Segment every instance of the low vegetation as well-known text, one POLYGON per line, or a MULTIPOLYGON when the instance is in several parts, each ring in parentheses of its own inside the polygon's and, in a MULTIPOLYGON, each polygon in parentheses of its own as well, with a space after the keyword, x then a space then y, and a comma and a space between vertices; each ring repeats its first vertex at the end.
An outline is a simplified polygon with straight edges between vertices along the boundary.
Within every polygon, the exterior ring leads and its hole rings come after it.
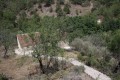
POLYGON ((0 80, 8 80, 8 79, 4 74, 0 74, 0 80))

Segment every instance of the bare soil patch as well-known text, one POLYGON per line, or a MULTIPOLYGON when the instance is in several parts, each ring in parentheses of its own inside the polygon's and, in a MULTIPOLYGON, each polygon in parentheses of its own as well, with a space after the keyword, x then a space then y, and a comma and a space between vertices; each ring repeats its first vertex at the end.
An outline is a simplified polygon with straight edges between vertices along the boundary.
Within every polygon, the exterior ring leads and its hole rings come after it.
MULTIPOLYGON (((39 68, 38 64, 39 65, 36 61, 36 60, 31 57, 23 56, 24 57, 18 56, 13 56, 11 57, 7 58, 9 59, 2 59, 1 57, 0 62, 0 74, 2 74, 2 73, 8 77, 9 79, 10 80, 29 80, 30 77, 31 79, 32 80, 65 80, 70 78, 68 77, 72 78, 74 78, 74 76, 76 76, 76 78, 80 79, 81 80, 94 80, 86 74, 85 73, 81 73, 77 75, 76 74, 73 70, 74 68, 73 66, 67 63, 67 64, 64 62, 60 62, 58 63, 63 64, 63 66, 61 65, 57 65, 58 68, 59 69, 53 72, 52 70, 51 72, 52 68, 52 67, 50 67, 51 69, 50 69, 46 72, 49 72, 49 74, 42 74, 38 72, 40 72, 39 68), (70 76, 71 75, 75 75, 73 76, 71 77, 70 76)), ((45 61, 46 60, 43 60, 43 65, 45 61)), ((52 63, 51 66, 53 65, 52 63)))
POLYGON ((33 64, 33 63, 32 59, 28 58, 28 59, 22 61, 22 58, 20 57, 10 57, 12 58, 5 59, 1 59, 0 66, 0 73, 2 73, 9 77, 13 80, 19 80, 21 78, 26 77, 26 74, 27 76, 29 72, 28 67, 33 64))

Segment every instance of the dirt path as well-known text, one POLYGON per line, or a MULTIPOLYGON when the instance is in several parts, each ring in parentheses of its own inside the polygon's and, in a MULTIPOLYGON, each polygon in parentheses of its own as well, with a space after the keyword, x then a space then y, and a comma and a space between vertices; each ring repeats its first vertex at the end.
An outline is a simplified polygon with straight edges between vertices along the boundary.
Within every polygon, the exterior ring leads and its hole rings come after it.
POLYGON ((73 65, 78 66, 84 66, 85 69, 85 73, 92 77, 92 78, 96 80, 96 79, 99 80, 110 80, 112 79, 108 76, 98 71, 93 68, 86 65, 74 59, 70 59, 72 60, 69 60, 73 65))

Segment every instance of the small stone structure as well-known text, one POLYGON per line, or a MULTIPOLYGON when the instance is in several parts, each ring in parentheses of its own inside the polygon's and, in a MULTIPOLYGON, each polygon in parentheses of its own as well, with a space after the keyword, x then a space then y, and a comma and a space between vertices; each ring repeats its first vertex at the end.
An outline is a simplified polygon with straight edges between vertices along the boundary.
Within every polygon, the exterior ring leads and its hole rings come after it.
MULTIPOLYGON (((35 32, 33 38, 34 36, 34 40, 36 41, 33 41, 31 37, 26 33, 27 34, 18 34, 17 37, 18 48, 16 50, 15 48, 15 53, 18 55, 27 55, 31 56, 31 54, 33 51, 33 47, 35 46, 35 42, 36 42, 40 41, 37 39, 40 37, 40 33, 39 32, 35 32)), ((73 48, 70 47, 68 42, 64 41, 59 41, 58 43, 58 47, 59 47, 66 50, 70 50, 73 48)))
POLYGON ((98 16, 97 23, 97 24, 101 24, 103 22, 104 18, 102 15, 98 16))
MULTIPOLYGON (((19 55, 30 55, 31 56, 32 51, 33 53, 33 46, 35 46, 35 43, 31 37, 26 33, 27 34, 18 34, 17 37, 18 48, 16 50, 15 48, 15 53, 19 55)), ((39 32, 35 32, 34 35, 34 40, 37 40, 37 37, 41 36, 40 35, 40 33, 39 32)))
POLYGON ((68 45, 70 44, 66 41, 59 41, 58 44, 59 47, 66 50, 72 50, 72 47, 68 45))
POLYGON ((81 62, 80 62, 77 60, 73 58, 65 59, 67 58, 61 57, 57 57, 57 59, 61 61, 62 60, 68 61, 69 62, 75 66, 82 66, 86 69, 85 70, 84 72, 92 78, 96 80, 112 80, 110 77, 104 74, 93 68, 88 66, 81 62))

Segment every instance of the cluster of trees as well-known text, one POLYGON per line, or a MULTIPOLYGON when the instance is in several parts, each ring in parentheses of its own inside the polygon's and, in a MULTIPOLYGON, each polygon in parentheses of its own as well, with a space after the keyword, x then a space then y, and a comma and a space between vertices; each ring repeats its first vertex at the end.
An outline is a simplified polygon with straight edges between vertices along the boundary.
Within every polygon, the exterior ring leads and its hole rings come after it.
POLYGON ((82 37, 83 35, 92 34, 98 32, 99 32, 103 29, 98 25, 97 24, 97 19, 96 17, 91 15, 92 16, 88 15, 90 16, 78 17, 55 17, 57 18, 52 17, 48 17, 40 18, 36 16, 35 16, 31 19, 21 19, 18 21, 18 25, 17 25, 20 30, 24 32, 36 31, 40 29, 42 25, 43 26, 46 27, 46 28, 50 26, 56 28, 54 29, 59 29, 61 26, 63 29, 63 31, 68 33, 71 38, 72 40, 72 38, 74 39, 76 37, 82 37), (47 22, 49 23, 46 23, 47 22))
POLYGON ((77 37, 83 37, 81 36, 97 33, 107 31, 114 31, 120 28, 119 25, 120 20, 118 19, 111 19, 113 20, 109 19, 110 20, 106 19, 108 20, 105 19, 101 25, 98 25, 97 22, 97 17, 93 15, 87 15, 89 16, 77 17, 79 16, 75 17, 55 17, 57 18, 52 17, 48 17, 40 18, 36 16, 35 16, 31 19, 21 19, 18 21, 18 25, 17 25, 20 30, 24 32, 38 31, 36 30, 40 29, 40 26, 43 26, 47 28, 49 26, 56 28, 54 29, 59 29, 59 27, 62 27, 64 32, 67 32, 69 35, 68 34, 70 42, 72 38, 73 39, 77 37), (47 22, 49 23, 46 23, 47 22))

